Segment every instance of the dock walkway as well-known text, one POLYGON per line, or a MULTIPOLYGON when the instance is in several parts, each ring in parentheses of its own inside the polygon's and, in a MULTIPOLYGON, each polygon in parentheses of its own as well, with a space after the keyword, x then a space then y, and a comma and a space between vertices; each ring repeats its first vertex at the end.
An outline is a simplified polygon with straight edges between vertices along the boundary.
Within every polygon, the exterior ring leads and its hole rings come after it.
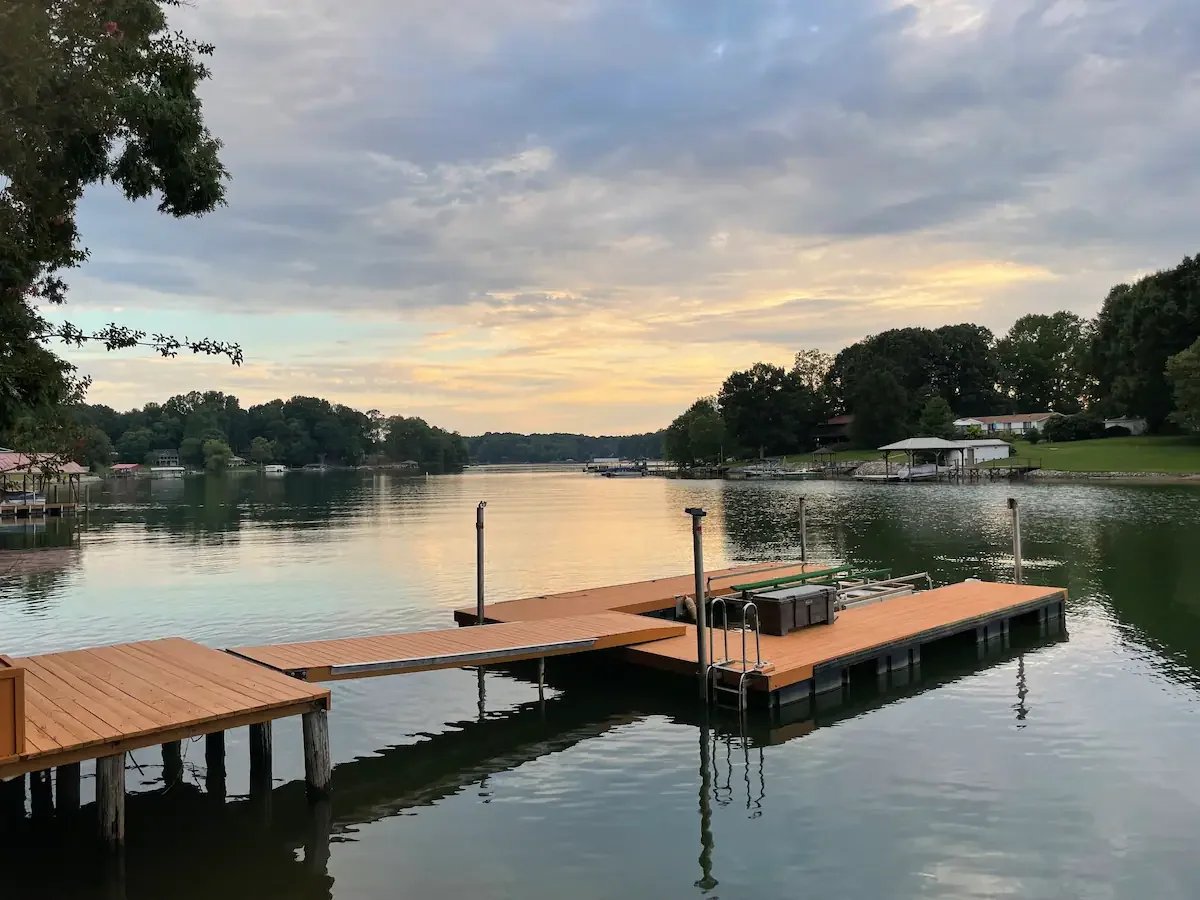
POLYGON ((681 636, 687 628, 681 623, 610 611, 558 618, 550 617, 463 629, 457 628, 231 649, 229 653, 308 681, 324 681, 407 673, 485 664, 499 664, 618 647, 681 636))

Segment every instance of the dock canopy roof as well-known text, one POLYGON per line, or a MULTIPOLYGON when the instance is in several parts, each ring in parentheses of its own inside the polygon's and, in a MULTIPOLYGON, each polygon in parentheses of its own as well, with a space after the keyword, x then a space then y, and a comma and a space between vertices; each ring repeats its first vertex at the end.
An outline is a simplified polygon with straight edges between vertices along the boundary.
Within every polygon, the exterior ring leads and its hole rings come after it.
POLYGON ((880 451, 886 452, 895 451, 923 451, 962 450, 963 446, 950 440, 934 437, 914 437, 879 447, 880 451))

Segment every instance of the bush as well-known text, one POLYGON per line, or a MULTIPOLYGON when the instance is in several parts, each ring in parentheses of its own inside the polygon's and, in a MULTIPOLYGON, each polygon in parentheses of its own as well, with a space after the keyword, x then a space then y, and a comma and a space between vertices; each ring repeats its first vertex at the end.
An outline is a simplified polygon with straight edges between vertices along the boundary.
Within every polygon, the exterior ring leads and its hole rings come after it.
POLYGON ((1102 420, 1095 416, 1088 413, 1079 413, 1066 416, 1056 415, 1047 420, 1043 426, 1044 436, 1046 441, 1065 442, 1097 438, 1106 436, 1102 420))
POLYGON ((1041 432, 1037 429, 1031 429, 1026 435, 1026 439, 1031 445, 1035 445, 1042 440, 1041 432))
POLYGON ((1126 427, 1118 425, 1115 425, 1104 428, 1104 437, 1125 437, 1132 436, 1132 432, 1126 427))

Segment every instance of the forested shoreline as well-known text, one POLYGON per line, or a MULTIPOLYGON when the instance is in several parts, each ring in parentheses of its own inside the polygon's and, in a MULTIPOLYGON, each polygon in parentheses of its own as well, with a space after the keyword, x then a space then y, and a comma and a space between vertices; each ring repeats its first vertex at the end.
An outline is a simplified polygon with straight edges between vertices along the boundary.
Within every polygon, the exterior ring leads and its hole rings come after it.
POLYGON ((868 448, 915 434, 946 432, 954 418, 1041 412, 1058 413, 1070 421, 1062 433, 1084 435, 1102 434, 1104 417, 1144 417, 1152 433, 1191 432, 1200 428, 1200 256, 1185 258, 1178 266, 1111 289, 1096 317, 1089 320, 1067 311, 1021 316, 1002 337, 977 324, 961 323, 932 329, 913 327, 888 330, 865 338, 832 355, 813 349, 798 351, 790 368, 763 362, 729 375, 715 395, 698 399, 669 425, 664 438, 666 458, 687 465, 735 455, 777 455, 811 451, 822 437, 822 426, 832 415, 851 415, 849 441, 868 448))

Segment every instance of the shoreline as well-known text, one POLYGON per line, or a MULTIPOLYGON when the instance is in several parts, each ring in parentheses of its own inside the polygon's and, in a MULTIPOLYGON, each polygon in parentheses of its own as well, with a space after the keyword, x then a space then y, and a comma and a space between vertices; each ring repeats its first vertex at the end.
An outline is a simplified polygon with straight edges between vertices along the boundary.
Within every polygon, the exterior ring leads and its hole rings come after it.
POLYGON ((1032 481, 1059 482, 1095 482, 1176 483, 1200 485, 1200 473, 1127 472, 1113 471, 1079 472, 1045 469, 1029 472, 1025 479, 1032 481))

